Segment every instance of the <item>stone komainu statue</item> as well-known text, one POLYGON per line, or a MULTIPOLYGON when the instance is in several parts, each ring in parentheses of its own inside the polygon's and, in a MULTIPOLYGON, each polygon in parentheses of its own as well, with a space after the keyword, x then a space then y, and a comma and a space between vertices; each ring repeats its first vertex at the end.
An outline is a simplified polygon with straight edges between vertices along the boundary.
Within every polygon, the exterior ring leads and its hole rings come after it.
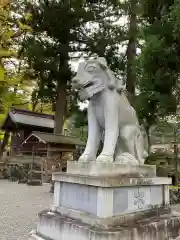
POLYGON ((130 104, 124 92, 124 87, 119 80, 118 81, 108 67, 105 58, 99 58, 97 59, 92 59, 79 63, 77 74, 72 81, 72 87, 78 90, 79 94, 81 100, 89 100, 88 113, 88 139, 84 153, 80 156, 79 161, 92 161, 96 160, 101 162, 110 162, 115 161, 124 164, 130 163, 133 164, 143 164, 147 155, 145 149, 144 133, 142 131, 137 118, 136 112, 130 104), (101 138, 104 143, 102 151, 97 158, 96 157, 101 138))

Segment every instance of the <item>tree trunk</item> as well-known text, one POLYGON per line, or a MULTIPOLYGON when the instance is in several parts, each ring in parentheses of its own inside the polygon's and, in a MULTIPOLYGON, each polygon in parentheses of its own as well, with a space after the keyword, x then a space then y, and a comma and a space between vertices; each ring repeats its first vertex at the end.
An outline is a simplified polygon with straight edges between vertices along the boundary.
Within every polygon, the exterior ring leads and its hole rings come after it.
POLYGON ((147 133, 147 138, 148 144, 147 148, 148 156, 150 155, 151 144, 150 139, 150 130, 149 132, 150 128, 148 128, 147 133))
POLYGON ((58 83, 60 84, 59 85, 57 91, 56 109, 55 113, 55 117, 54 122, 55 120, 54 133, 57 134, 62 134, 63 130, 63 126, 65 118, 67 97, 67 93, 66 89, 67 87, 67 83, 63 81, 58 83))
POLYGON ((129 14, 129 40, 127 50, 127 77, 126 88, 128 92, 129 96, 129 99, 131 103, 134 103, 135 90, 136 80, 136 69, 135 65, 136 53, 137 32, 137 16, 136 12, 137 4, 137 0, 132 0, 130 1, 129 14))
POLYGON ((3 156, 3 152, 5 151, 6 146, 7 146, 10 134, 10 133, 6 131, 4 135, 3 143, 2 144, 0 148, 0 156, 3 156))
POLYGON ((178 170, 178 143, 176 142, 174 142, 174 160, 175 174, 175 185, 177 186, 179 181, 178 170))
POLYGON ((32 111, 35 112, 36 110, 36 106, 38 105, 38 101, 34 101, 33 103, 32 101, 32 111))
MULTIPOLYGON (((57 77, 58 82, 57 83, 57 94, 56 103, 55 120, 54 133, 57 134, 63 134, 63 126, 65 119, 67 111, 66 109, 68 92, 67 91, 68 83, 71 79, 71 70, 69 64, 69 42, 68 42, 70 31, 68 28, 67 30, 63 32, 63 39, 61 39, 61 48, 59 59, 59 71, 57 77)), ((67 1, 63 0, 63 2, 65 10, 67 9, 65 8, 69 9, 69 1, 67 1)))

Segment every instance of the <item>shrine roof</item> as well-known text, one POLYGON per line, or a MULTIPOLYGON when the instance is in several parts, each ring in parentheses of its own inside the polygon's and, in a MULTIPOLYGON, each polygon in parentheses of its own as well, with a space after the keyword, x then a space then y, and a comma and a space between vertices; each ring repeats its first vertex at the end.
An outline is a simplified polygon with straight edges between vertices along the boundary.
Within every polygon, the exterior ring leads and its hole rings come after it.
POLYGON ((1 127, 2 130, 5 130, 9 128, 13 128, 13 126, 22 125, 26 125, 39 127, 53 129, 54 127, 54 116, 52 115, 44 114, 31 111, 22 109, 11 108, 2 126, 1 127))
POLYGON ((38 132, 32 132, 24 141, 21 145, 22 145, 26 143, 32 139, 34 137, 38 139, 40 141, 46 144, 49 143, 59 143, 71 145, 84 145, 84 142, 82 141, 78 138, 74 136, 68 136, 57 134, 50 133, 38 132))

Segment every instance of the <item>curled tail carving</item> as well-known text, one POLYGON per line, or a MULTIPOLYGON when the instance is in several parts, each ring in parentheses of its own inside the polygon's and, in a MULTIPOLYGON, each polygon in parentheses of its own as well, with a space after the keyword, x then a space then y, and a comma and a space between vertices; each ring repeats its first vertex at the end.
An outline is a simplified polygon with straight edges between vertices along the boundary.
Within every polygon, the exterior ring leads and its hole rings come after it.
POLYGON ((146 132, 145 133, 144 128, 143 126, 139 126, 141 127, 137 129, 135 133, 134 144, 134 150, 135 156, 139 163, 140 164, 144 164, 145 159, 148 157, 148 140, 146 132))
POLYGON ((141 125, 140 128, 141 133, 143 137, 142 139, 144 147, 144 149, 143 158, 147 158, 148 156, 148 148, 149 142, 148 141, 148 137, 143 125, 141 125))

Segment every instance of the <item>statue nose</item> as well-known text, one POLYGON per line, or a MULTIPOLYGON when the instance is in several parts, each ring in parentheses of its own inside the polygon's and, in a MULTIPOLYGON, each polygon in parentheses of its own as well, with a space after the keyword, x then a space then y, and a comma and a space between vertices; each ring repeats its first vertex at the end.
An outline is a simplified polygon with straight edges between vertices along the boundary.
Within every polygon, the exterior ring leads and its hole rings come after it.
POLYGON ((78 83, 78 79, 77 78, 73 78, 72 82, 73 84, 77 84, 78 83))
POLYGON ((73 78, 72 81, 72 88, 74 89, 78 89, 79 87, 79 82, 77 78, 73 78))

